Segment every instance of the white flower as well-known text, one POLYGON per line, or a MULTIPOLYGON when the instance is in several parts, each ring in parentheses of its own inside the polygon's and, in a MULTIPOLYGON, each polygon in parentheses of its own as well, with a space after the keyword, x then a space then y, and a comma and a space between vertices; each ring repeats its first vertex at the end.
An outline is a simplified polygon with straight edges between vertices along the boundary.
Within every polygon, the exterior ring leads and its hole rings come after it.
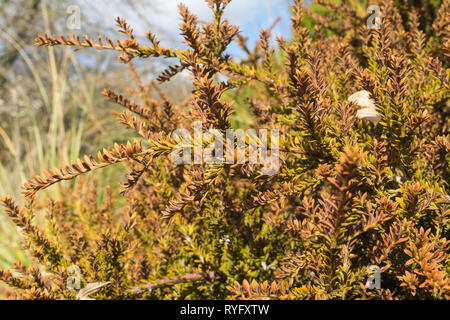
POLYGON ((362 108, 357 111, 356 115, 359 119, 371 121, 375 123, 380 122, 381 118, 379 114, 376 110, 376 107, 373 101, 369 98, 370 96, 369 91, 363 90, 355 93, 351 95, 348 99, 348 101, 353 102, 362 108))

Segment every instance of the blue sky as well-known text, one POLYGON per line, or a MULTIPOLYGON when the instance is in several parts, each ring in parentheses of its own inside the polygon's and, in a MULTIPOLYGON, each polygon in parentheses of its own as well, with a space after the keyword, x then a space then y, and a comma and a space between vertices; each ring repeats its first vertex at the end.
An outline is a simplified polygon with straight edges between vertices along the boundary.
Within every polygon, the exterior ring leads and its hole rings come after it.
MULTIPOLYGON (((181 45, 182 38, 179 35, 179 18, 177 6, 181 2, 188 6, 193 13, 197 14, 200 20, 206 21, 210 21, 211 17, 211 12, 204 0, 147 0, 141 2, 149 4, 139 6, 139 10, 130 9, 125 3, 125 1, 115 0, 98 0, 92 1, 80 0, 82 16, 90 13, 95 7, 96 18, 104 27, 115 28, 114 23, 114 17, 119 16, 127 19, 135 30, 136 35, 143 35, 150 29, 154 30, 157 34, 161 34, 160 38, 163 45, 177 46, 181 45), (102 13, 101 18, 98 13, 102 13)), ((225 16, 231 23, 239 25, 243 35, 248 36, 250 43, 254 43, 258 38, 260 29, 269 27, 278 16, 282 19, 274 30, 274 36, 282 35, 288 38, 290 34, 290 16, 289 7, 292 0, 233 0, 228 7, 226 11, 225 16)), ((240 54, 235 45, 230 48, 233 54, 240 54)))

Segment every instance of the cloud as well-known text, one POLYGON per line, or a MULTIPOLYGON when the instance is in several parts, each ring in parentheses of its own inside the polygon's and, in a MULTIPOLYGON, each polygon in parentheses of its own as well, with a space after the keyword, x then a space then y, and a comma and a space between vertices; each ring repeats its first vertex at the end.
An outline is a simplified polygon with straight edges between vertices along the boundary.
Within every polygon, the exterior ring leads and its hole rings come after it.
MULTIPOLYGON (((238 1, 232 1, 227 8, 224 17, 228 19, 230 23, 240 26, 242 30, 255 27, 258 29, 262 27, 268 27, 271 23, 268 16, 275 15, 267 13, 270 9, 270 3, 272 3, 272 8, 275 2, 279 3, 284 1, 276 0, 240 0, 238 1)), ((158 14, 153 18, 157 25, 167 26, 164 30, 175 36, 179 40, 181 39, 178 35, 178 27, 174 34, 174 27, 179 25, 178 5, 179 1, 175 0, 158 0, 158 14)), ((210 9, 204 0, 184 0, 183 3, 189 8, 191 12, 197 15, 200 20, 206 21, 210 21, 212 17, 210 9)), ((273 17, 273 20, 277 17, 273 17)))
MULTIPOLYGON (((126 18, 135 30, 137 34, 143 34, 150 29, 161 32, 178 42, 182 40, 179 35, 179 30, 180 18, 178 12, 178 4, 183 3, 195 14, 203 21, 210 21, 212 17, 210 8, 204 0, 144 0, 140 2, 133 0, 126 1, 116 0, 98 0, 94 1, 86 0, 79 0, 84 14, 93 16, 103 27, 114 28, 114 18, 118 16, 126 18)), ((262 28, 267 28, 279 16, 283 17, 282 25, 289 22, 288 14, 288 4, 291 0, 233 0, 226 9, 225 13, 225 17, 233 24, 239 25, 246 35, 257 36, 258 30, 262 28)))
MULTIPOLYGON (((118 16, 125 18, 134 30, 138 39, 142 41, 147 31, 151 30, 159 37, 163 46, 175 46, 184 47, 179 28, 180 18, 178 11, 178 3, 184 3, 192 13, 196 14, 200 21, 211 21, 212 13, 205 0, 108 0, 78 0, 81 6, 83 15, 97 21, 100 30, 116 30, 114 18, 118 16)), ((259 39, 259 31, 263 28, 268 28, 278 16, 282 18, 273 32, 274 37, 282 35, 289 39, 290 30, 289 5, 293 0, 234 0, 227 6, 224 17, 232 24, 238 25, 243 35, 248 37, 250 47, 259 39)), ((234 42, 229 49, 233 54, 241 55, 243 53, 234 42)), ((112 38, 116 38, 118 34, 107 32, 112 38)))

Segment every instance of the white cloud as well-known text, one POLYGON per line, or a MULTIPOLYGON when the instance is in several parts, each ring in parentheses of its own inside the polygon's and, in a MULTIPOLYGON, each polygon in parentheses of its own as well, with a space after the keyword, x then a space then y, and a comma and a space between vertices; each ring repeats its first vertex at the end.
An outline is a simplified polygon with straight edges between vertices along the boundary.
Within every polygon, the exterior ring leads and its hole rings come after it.
MULTIPOLYGON (((225 18, 228 19, 230 23, 241 26, 245 30, 245 26, 250 24, 254 25, 265 24, 269 24, 269 14, 266 14, 268 2, 274 2, 274 0, 238 0, 230 3, 225 12, 225 18), (266 17, 263 21, 262 17, 266 17)), ((178 35, 178 25, 180 23, 178 11, 178 4, 181 3, 177 0, 158 0, 158 13, 152 20, 156 22, 157 25, 165 26, 164 31, 168 31, 170 35, 174 36, 178 35), (177 25, 177 29, 173 27, 177 25)), ((181 2, 186 5, 192 13, 196 14, 200 20, 207 21, 211 21, 211 11, 210 9, 204 0, 185 0, 181 2)), ((177 36, 177 40, 181 38, 177 36)))
MULTIPOLYGON (((102 26, 112 28, 114 27, 114 18, 118 16, 126 18, 135 30, 137 34, 143 34, 150 29, 157 31, 161 31, 166 35, 173 39, 182 40, 179 36, 179 30, 180 18, 178 12, 178 4, 183 3, 194 13, 198 16, 200 20, 207 21, 211 21, 211 11, 207 4, 204 0, 142 0, 141 2, 133 0, 126 1, 116 0, 79 0, 82 7, 82 13, 93 16, 102 26), (135 8, 130 8, 129 3, 134 4, 135 8)), ((277 16, 281 16, 287 21, 286 14, 289 0, 233 0, 226 9, 225 16, 230 23, 238 25, 246 33, 246 29, 250 29, 248 33, 254 33, 261 28, 267 28, 275 20, 277 16)))
MULTIPOLYGON (((143 40, 147 31, 152 30, 164 46, 182 46, 183 40, 179 33, 180 17, 178 11, 178 3, 184 3, 192 13, 196 14, 200 21, 211 21, 212 17, 211 11, 205 0, 77 0, 81 5, 82 15, 98 22, 98 30, 117 30, 114 20, 117 15, 125 19, 130 24, 139 40, 143 40)), ((289 4, 293 0, 232 0, 226 9, 225 16, 231 24, 238 25, 243 35, 249 37, 250 47, 259 37, 259 31, 263 28, 268 28, 279 15, 282 19, 273 32, 274 36, 282 35, 288 38, 290 25, 289 12, 289 4)), ((234 42, 230 47, 230 51, 238 55, 243 54, 234 42)), ((118 37, 116 33, 107 32, 113 39, 118 37)))

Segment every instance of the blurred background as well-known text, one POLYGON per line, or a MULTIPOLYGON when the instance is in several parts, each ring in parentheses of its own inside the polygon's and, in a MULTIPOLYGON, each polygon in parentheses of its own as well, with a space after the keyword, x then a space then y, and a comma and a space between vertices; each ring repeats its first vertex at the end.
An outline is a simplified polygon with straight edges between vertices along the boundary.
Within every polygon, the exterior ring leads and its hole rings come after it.
MULTIPOLYGON (((113 88, 122 93, 133 81, 129 69, 117 61, 117 53, 87 49, 76 51, 72 48, 34 48, 34 38, 39 34, 87 34, 95 38, 99 33, 115 39, 122 37, 117 33, 114 19, 118 16, 125 18, 134 29, 137 38, 144 43, 145 32, 151 30, 157 34, 164 46, 183 47, 179 34, 178 0, 1 0, 0 7, 0 197, 10 193, 19 204, 23 204, 20 187, 28 178, 41 173, 45 169, 58 167, 85 154, 95 153, 101 147, 128 140, 130 132, 120 126, 110 112, 118 108, 101 95, 103 88, 113 88)), ((239 25, 243 35, 249 38, 250 46, 258 39, 260 29, 269 27, 277 18, 281 18, 273 31, 274 35, 282 35, 289 39, 290 13, 290 0, 234 0, 227 9, 226 16, 232 24, 239 25)), ((9 267, 16 261, 29 262, 20 247, 17 231, 6 217, 0 213, 0 269, 9 267)), ((180 101, 190 94, 190 83, 186 74, 181 74, 162 87, 173 100, 180 101)), ((158 59, 135 60, 136 65, 145 80, 154 79, 167 65, 169 61, 158 59)), ((100 188, 121 179, 121 166, 113 166, 106 170, 100 170, 94 173, 100 188)), ((183 0, 185 4, 204 21, 210 20, 210 12, 204 0, 183 0)), ((47 193, 42 193, 41 198, 58 198, 58 188, 52 186, 47 193)), ((230 53, 238 57, 244 54, 234 43, 230 48, 230 53)))

